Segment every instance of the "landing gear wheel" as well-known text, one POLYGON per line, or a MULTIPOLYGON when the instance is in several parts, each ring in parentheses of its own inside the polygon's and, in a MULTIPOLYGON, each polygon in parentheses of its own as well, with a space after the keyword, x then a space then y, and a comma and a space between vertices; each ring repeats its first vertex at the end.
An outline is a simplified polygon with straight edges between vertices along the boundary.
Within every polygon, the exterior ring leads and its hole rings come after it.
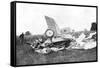
POLYGON ((51 52, 51 49, 49 48, 44 48, 43 51, 44 54, 47 54, 51 52))
POLYGON ((48 29, 45 33, 45 35, 49 38, 54 36, 54 31, 50 29, 48 29))

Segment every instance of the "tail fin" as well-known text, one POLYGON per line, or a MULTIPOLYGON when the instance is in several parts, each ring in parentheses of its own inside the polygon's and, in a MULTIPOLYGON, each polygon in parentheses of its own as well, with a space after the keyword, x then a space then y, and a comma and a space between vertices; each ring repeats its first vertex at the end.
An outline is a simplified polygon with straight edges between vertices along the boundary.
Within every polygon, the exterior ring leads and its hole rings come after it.
POLYGON ((59 27, 58 26, 54 20, 54 19, 47 16, 45 16, 46 21, 49 29, 53 30, 55 32, 54 36, 56 36, 60 34, 61 34, 60 31, 59 27))

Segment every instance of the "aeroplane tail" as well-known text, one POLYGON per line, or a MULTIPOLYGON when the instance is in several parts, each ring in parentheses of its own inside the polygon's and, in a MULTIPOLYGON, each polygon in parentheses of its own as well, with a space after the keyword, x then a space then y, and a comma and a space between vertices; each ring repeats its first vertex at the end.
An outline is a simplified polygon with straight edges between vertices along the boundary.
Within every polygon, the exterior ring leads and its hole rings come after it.
POLYGON ((54 35, 55 36, 59 35, 60 33, 61 35, 60 30, 58 26, 54 20, 53 18, 46 16, 45 17, 48 27, 48 29, 50 29, 54 31, 55 32, 54 35))

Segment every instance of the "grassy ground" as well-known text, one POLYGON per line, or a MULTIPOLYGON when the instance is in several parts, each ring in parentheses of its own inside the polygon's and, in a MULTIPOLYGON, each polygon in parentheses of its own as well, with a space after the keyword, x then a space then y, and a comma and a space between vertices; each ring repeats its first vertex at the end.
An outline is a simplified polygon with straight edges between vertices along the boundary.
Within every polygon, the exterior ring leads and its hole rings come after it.
POLYGON ((35 64, 39 64, 54 63, 69 62, 86 61, 91 61, 96 60, 96 48, 89 50, 66 50, 55 52, 53 52, 49 54, 45 55, 34 52, 34 51, 29 45, 23 44, 25 45, 16 45, 17 49, 16 48, 17 52, 16 50, 17 54, 16 52, 17 56, 17 65, 26 65, 35 64))

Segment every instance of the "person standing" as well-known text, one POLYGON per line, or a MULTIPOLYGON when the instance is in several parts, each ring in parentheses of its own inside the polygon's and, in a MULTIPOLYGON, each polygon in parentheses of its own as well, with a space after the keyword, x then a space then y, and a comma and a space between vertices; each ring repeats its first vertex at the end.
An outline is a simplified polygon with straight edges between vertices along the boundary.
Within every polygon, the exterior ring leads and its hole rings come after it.
POLYGON ((20 43, 23 44, 24 44, 24 33, 23 33, 19 36, 20 40, 20 43))

